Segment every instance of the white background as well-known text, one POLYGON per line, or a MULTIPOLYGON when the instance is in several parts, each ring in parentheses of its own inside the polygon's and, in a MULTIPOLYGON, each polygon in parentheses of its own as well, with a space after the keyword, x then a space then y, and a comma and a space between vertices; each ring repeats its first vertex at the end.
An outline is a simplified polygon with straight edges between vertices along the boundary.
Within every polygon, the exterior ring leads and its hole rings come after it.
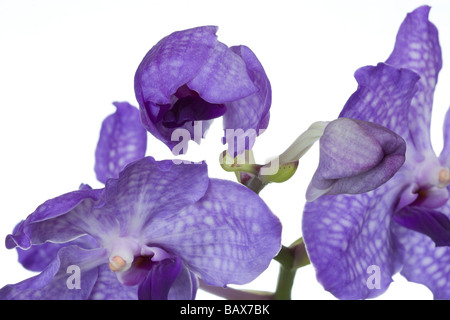
MULTIPOLYGON (((269 129, 258 139, 255 150, 258 163, 280 153, 314 121, 334 119, 357 86, 352 74, 361 66, 374 65, 387 59, 392 50, 398 28, 408 12, 423 4, 432 5, 430 17, 439 29, 444 63, 436 91, 431 135, 438 153, 442 147, 442 117, 450 103, 450 69, 446 62, 450 60, 450 7, 447 1, 298 1, 252 1, 248 0, 206 1, 98 1, 42 1, 0 0, 0 168, 1 172, 0 197, 0 239, 10 233, 14 226, 45 200, 76 189, 82 182, 101 188, 94 175, 94 153, 102 120, 116 109, 110 104, 114 101, 128 101, 137 107, 133 89, 134 74, 139 63, 149 49, 160 39, 171 32, 202 25, 217 25, 219 40, 230 46, 244 44, 250 47, 260 59, 272 84, 273 100, 269 129)), ((301 236, 301 219, 305 189, 317 164, 317 149, 313 148, 302 160, 296 175, 286 183, 269 185, 260 195, 283 222, 283 244, 288 245, 301 236)), ((218 155, 224 148, 220 143, 221 123, 218 119, 200 146, 190 143, 187 159, 196 160, 207 159, 210 176, 234 180, 234 175, 222 171, 218 163, 218 155)), ((315 279, 313 267, 309 266, 298 271, 293 291, 293 299, 334 299, 315 279)), ((0 286, 21 281, 30 275, 16 262, 16 253, 0 245, 0 286)), ((394 282, 381 299, 429 299, 433 296, 425 287, 407 282, 397 275, 394 282)), ((246 288, 272 291, 275 287, 278 270, 277 262, 273 262, 267 271, 246 288)), ((172 158, 171 153, 162 143, 149 136, 148 153, 158 159, 172 158)), ((197 298, 216 298, 200 291, 197 298)))

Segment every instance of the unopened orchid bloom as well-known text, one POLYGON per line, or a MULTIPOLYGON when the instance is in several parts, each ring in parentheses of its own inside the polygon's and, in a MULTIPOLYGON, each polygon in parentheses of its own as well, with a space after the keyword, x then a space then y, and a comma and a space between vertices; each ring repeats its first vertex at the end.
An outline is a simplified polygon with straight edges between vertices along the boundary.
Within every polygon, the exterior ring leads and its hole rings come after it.
POLYGON ((207 284, 224 287, 228 284, 243 284, 251 281, 267 268, 272 259, 280 249, 281 226, 279 221, 261 199, 250 190, 234 182, 208 178, 206 164, 174 164, 171 160, 156 161, 149 156, 130 164, 121 172, 118 179, 108 179, 104 189, 83 189, 65 194, 43 203, 6 238, 7 248, 19 247, 25 251, 50 242, 60 244, 71 243, 60 248, 56 257, 38 275, 16 284, 4 286, 0 291, 0 299, 194 299, 198 286, 198 277, 207 284), (80 271, 79 287, 75 288, 69 280, 68 270, 73 269, 80 271), (81 247, 73 239, 80 239, 81 247), (81 237, 87 237, 88 242, 82 241, 81 237))
POLYGON ((306 201, 312 201, 325 194, 355 194, 367 192, 375 189, 390 179, 404 163, 406 144, 402 138, 387 128, 372 122, 341 117, 332 121, 319 121, 314 123, 291 144, 278 158, 279 165, 296 162, 306 153, 315 142, 319 140, 320 148, 319 163, 306 192, 306 201))
POLYGON ((222 168, 227 171, 236 172, 238 181, 256 192, 260 191, 268 184, 274 182, 283 182, 289 179, 295 174, 300 160, 317 140, 320 144, 320 154, 319 163, 306 192, 306 201, 313 201, 325 194, 355 194, 367 192, 375 189, 390 179, 400 168, 405 160, 406 143, 400 136, 385 127, 372 122, 341 117, 332 121, 318 121, 314 123, 304 132, 280 155, 264 165, 255 164, 252 152, 233 158, 225 151, 220 161, 222 168))
POLYGON ((346 103, 339 116, 377 123, 395 132, 405 140, 407 145, 405 163, 389 181, 373 191, 355 195, 325 195, 305 205, 302 223, 303 235, 310 260, 315 267, 317 278, 324 288, 340 299, 364 299, 378 296, 386 290, 392 281, 392 276, 399 271, 407 280, 422 284, 429 288, 436 299, 450 299, 450 207, 449 203, 450 129, 450 116, 448 112, 444 122, 444 147, 439 157, 433 152, 430 139, 430 121, 434 90, 442 63, 437 29, 428 19, 429 7, 423 6, 408 14, 398 33, 394 50, 386 63, 361 68, 354 74, 359 85, 357 90, 346 103))
POLYGON ((185 152, 186 146, 179 150, 173 150, 179 143, 180 136, 177 131, 183 130, 189 133, 189 138, 199 143, 215 118, 223 117, 223 130, 234 130, 234 134, 226 139, 231 140, 245 135, 251 139, 248 145, 235 146, 231 152, 241 153, 245 149, 250 149, 254 143, 254 138, 268 127, 271 99, 271 86, 263 68, 255 54, 246 46, 238 46, 228 47, 216 39, 217 26, 204 26, 172 33, 161 40, 145 55, 135 74, 135 94, 140 108, 143 124, 148 131, 168 146, 172 151, 179 154, 185 152))
POLYGON ((390 179, 400 168, 403 164, 405 159, 406 144, 402 138, 387 128, 370 122, 341 117, 329 123, 319 141, 320 145, 320 155, 318 167, 313 176, 306 193, 306 200, 312 201, 325 194, 355 194, 367 192, 375 189, 390 179))

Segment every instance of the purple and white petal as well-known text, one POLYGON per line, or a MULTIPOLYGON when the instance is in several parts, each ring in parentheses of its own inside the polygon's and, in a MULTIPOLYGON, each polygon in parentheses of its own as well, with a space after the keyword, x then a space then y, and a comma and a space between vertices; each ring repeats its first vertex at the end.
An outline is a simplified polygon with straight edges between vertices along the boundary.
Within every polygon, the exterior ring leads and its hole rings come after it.
POLYGON ((85 234, 91 235, 99 244, 104 245, 112 235, 119 232, 123 235, 134 235, 139 234, 149 221, 158 221, 161 215, 173 215, 184 207, 192 204, 199 200, 205 193, 208 187, 207 164, 184 164, 176 165, 170 160, 158 162, 149 157, 137 161, 126 167, 121 173, 119 179, 109 179, 106 184, 105 190, 83 190, 73 192, 48 201, 39 207, 36 212, 18 226, 14 234, 7 237, 6 243, 8 248, 19 246, 25 249, 32 244, 41 244, 47 241, 59 243, 71 241, 85 234), (100 200, 101 206, 95 201, 104 191, 104 198, 100 200))
POLYGON ((437 29, 428 19, 430 8, 429 6, 422 6, 407 15, 398 32, 394 49, 386 63, 398 68, 405 68, 415 71, 420 77, 418 84, 418 90, 411 103, 409 114, 409 128, 411 132, 412 140, 417 150, 422 153, 432 151, 430 139, 430 125, 434 91, 438 79, 438 75, 442 65, 442 58, 437 29))
POLYGON ((23 266, 25 268, 32 271, 37 271, 39 272, 45 269, 56 257, 59 250, 63 247, 72 245, 76 245, 81 248, 88 249, 92 249, 98 246, 96 242, 90 235, 85 235, 72 241, 65 243, 58 243, 46 242, 40 245, 34 245, 29 248, 25 250, 21 249, 20 247, 16 247, 18 254, 18 260, 23 266))
POLYGON ((169 292, 168 297, 169 300, 194 300, 198 289, 198 280, 196 276, 183 264, 179 275, 174 282, 169 292))
POLYGON ((376 66, 368 66, 358 69, 354 75, 358 83, 358 89, 348 100, 339 116, 377 123, 393 131, 408 141, 409 137, 408 116, 409 108, 411 101, 417 90, 416 84, 419 79, 418 75, 412 71, 405 69, 398 69, 382 63, 380 63, 376 66))
POLYGON ((103 194, 103 189, 92 189, 84 188, 81 190, 73 191, 46 201, 41 205, 31 214, 15 228, 13 234, 7 236, 5 242, 7 248, 10 249, 18 246, 23 249, 27 249, 33 244, 41 244, 47 241, 62 242, 74 239, 84 234, 74 226, 62 224, 57 228, 42 228, 43 233, 35 232, 34 229, 40 225, 45 224, 49 221, 54 221, 63 216, 71 212, 88 212, 95 206, 101 206, 101 198, 103 194))
POLYGON ((230 148, 232 141, 228 141, 230 154, 239 154, 245 149, 249 150, 253 147, 256 137, 262 133, 268 126, 270 115, 270 109, 272 98, 271 85, 263 67, 254 53, 247 47, 242 45, 229 48, 242 58, 246 65, 248 74, 259 91, 247 97, 226 103, 227 112, 223 118, 223 126, 224 130, 231 129, 236 134, 240 134, 248 136, 250 141, 248 146, 242 145, 237 145, 235 150, 230 148), (243 130, 242 134, 236 130, 243 130))
POLYGON ((403 267, 400 273, 409 281, 422 284, 429 288, 433 294, 434 299, 450 300, 450 279, 448 275, 450 274, 450 247, 436 247, 435 242, 426 235, 410 230, 395 223, 393 230, 398 238, 400 243, 403 248, 403 251, 400 257, 403 261, 403 267))
POLYGON ((88 300, 138 300, 137 286, 126 286, 119 282, 117 277, 115 273, 111 271, 107 263, 105 263, 98 267, 98 276, 97 280, 90 293, 88 300))
POLYGON ((221 42, 217 42, 212 54, 202 67, 199 72, 191 81, 187 82, 187 86, 198 93, 206 102, 222 104, 228 102, 248 97, 259 90, 253 83, 249 76, 246 65, 242 58, 221 42))
POLYGON ((57 299, 64 300, 84 300, 89 296, 98 276, 98 267, 106 258, 106 251, 102 249, 88 250, 80 248, 76 246, 65 247, 60 250, 56 259, 51 263, 38 275, 13 285, 7 285, 0 290, 0 300, 53 300, 57 299))
POLYGON ((171 95, 175 93, 177 89, 193 79, 208 60, 212 54, 217 44, 217 27, 213 26, 204 26, 176 32, 173 33, 159 41, 146 55, 143 59, 138 68, 135 77, 135 91, 137 100, 140 106, 144 108, 146 100, 158 104, 169 104, 171 95))
POLYGON ((106 220, 109 215, 114 215, 114 219, 120 223, 120 231, 122 235, 130 235, 137 234, 150 223, 157 225, 160 221, 176 215, 181 209, 194 203, 203 197, 208 187, 208 178, 207 167, 206 163, 196 164, 174 164, 172 160, 156 161, 151 157, 147 157, 126 167, 121 173, 118 180, 106 185, 106 203, 109 210, 103 210, 98 214, 104 216, 106 220))
POLYGON ((435 242, 436 246, 450 246, 450 219, 444 214, 434 210, 413 206, 409 206, 397 212, 394 216, 394 220, 401 225, 407 228, 424 234, 430 237, 435 242))
POLYGON ((139 300, 168 300, 169 292, 174 283, 179 276, 182 269, 182 261, 177 257, 169 258, 154 264, 150 269, 145 279, 139 284, 138 295, 139 300))
POLYGON ((117 109, 115 113, 109 116, 103 121, 99 139, 95 153, 95 171, 97 178, 100 182, 105 183, 108 178, 117 178, 120 171, 124 168, 126 164, 144 157, 146 152, 147 142, 147 133, 144 127, 142 126, 138 109, 126 102, 114 102, 113 104, 117 109))
POLYGON ((224 129, 239 129, 246 130, 251 129, 258 130, 267 128, 269 114, 272 98, 271 85, 263 67, 257 57, 248 47, 242 45, 229 48, 242 58, 246 65, 247 71, 253 83, 259 90, 255 93, 245 98, 230 102, 225 104, 228 111, 224 116, 224 129))
POLYGON ((258 195, 241 185, 230 181, 211 179, 208 190, 203 198, 195 204, 185 208, 176 215, 160 216, 162 220, 148 225, 143 236, 147 242, 155 246, 159 244, 169 251, 183 259, 184 263, 206 283, 211 285, 224 286, 231 283, 238 284, 247 283, 254 279, 267 268, 272 259, 279 252, 281 237, 281 223, 258 195))
POLYGON ((312 202, 307 203, 303 212, 302 225, 303 236, 309 257, 316 270, 317 279, 323 285, 325 289, 340 299, 363 299, 376 297, 384 292, 392 281, 392 275, 398 271, 401 265, 396 255, 396 241, 389 229, 392 220, 390 214, 395 204, 397 193, 394 188, 398 182, 395 177, 385 184, 372 192, 355 195, 326 195, 312 202), (374 265, 379 271, 379 287, 376 291, 367 283, 374 265))

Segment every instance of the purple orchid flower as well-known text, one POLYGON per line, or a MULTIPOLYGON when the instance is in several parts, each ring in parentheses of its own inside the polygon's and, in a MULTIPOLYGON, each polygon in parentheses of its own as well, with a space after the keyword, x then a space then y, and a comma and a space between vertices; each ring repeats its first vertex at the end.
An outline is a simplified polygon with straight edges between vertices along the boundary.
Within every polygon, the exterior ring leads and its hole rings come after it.
POLYGON ((303 216, 303 235, 310 259, 316 270, 317 278, 324 288, 340 299, 362 299, 374 297, 384 292, 392 281, 392 275, 400 271, 408 280, 425 285, 433 292, 435 299, 450 299, 450 209, 448 185, 450 181, 449 168, 450 160, 450 115, 448 111, 444 125, 445 146, 438 158, 431 147, 429 128, 434 90, 442 63, 437 28, 428 20, 429 6, 423 6, 408 14, 399 30, 394 50, 386 63, 361 68, 355 74, 359 87, 343 108, 340 116, 375 122, 392 130, 404 138, 407 144, 405 165, 388 182, 372 192, 356 195, 326 195, 306 205, 303 216))
POLYGON ((206 164, 184 164, 176 165, 171 161, 156 161, 149 156, 130 164, 121 172, 118 179, 108 179, 104 189, 84 189, 71 192, 47 201, 18 226, 13 234, 7 236, 6 243, 7 248, 19 247, 25 250, 51 242, 59 244, 71 243, 58 250, 57 257, 48 264, 39 275, 13 285, 8 285, 0 290, 1 299, 194 299, 197 288, 197 276, 210 285, 244 284, 252 280, 265 270, 280 248, 281 224, 258 195, 234 182, 208 178, 206 164), (81 270, 81 280, 79 289, 67 288, 67 269, 73 265, 81 270), (88 236, 90 246, 76 244, 73 240, 88 236))
POLYGON ((6 247, 18 249, 20 262, 28 269, 41 272, 36 276, 12 285, 7 285, 0 290, 0 299, 194 299, 198 286, 198 278, 211 285, 242 284, 253 280, 266 268, 281 246, 281 224, 257 195, 236 183, 208 178, 206 164, 175 164, 171 161, 156 161, 150 157, 143 158, 146 148, 144 141, 146 132, 140 125, 139 110, 127 103, 114 103, 118 110, 104 120, 97 148, 95 170, 99 181, 107 183, 103 189, 94 189, 84 184, 77 190, 46 201, 16 227, 12 234, 6 237, 6 247), (69 270, 77 270, 81 273, 78 287, 71 282, 69 270), (119 172, 128 161, 134 161, 119 172))
POLYGON ((223 116, 223 128, 233 130, 234 134, 225 138, 229 140, 246 136, 250 140, 248 144, 233 146, 231 152, 241 153, 245 148, 250 149, 254 143, 254 138, 268 126, 271 101, 271 86, 262 66, 253 52, 247 46, 234 46, 229 48, 217 40, 217 26, 204 26, 172 33, 161 40, 146 54, 139 66, 135 75, 135 94, 140 107, 143 124, 147 130, 164 143, 174 152, 186 152, 185 146, 180 150, 173 150, 178 143, 179 136, 172 137, 176 130, 188 130, 191 139, 199 143, 214 119, 223 116))

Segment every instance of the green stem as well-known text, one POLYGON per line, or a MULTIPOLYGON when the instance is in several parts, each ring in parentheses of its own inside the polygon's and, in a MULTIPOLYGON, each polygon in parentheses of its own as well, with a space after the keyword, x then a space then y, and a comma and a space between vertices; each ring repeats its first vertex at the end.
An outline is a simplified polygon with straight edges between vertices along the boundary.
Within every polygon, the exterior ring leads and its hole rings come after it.
POLYGON ((261 181, 258 176, 254 176, 256 177, 251 178, 246 185, 246 187, 258 194, 262 191, 262 189, 268 184, 261 181))
POLYGON ((277 286, 274 295, 274 299, 279 300, 291 300, 291 293, 296 274, 297 269, 310 263, 302 237, 289 247, 282 246, 281 250, 278 254, 274 259, 280 263, 280 268, 277 286))
POLYGON ((291 293, 296 272, 296 269, 292 269, 294 258, 293 251, 289 248, 283 246, 279 253, 274 259, 280 263, 280 267, 277 285, 274 295, 274 300, 291 300, 291 293))
POLYGON ((274 299, 277 300, 291 300, 291 293, 296 273, 296 270, 293 270, 280 266, 280 269, 278 281, 275 293, 274 294, 274 299))

